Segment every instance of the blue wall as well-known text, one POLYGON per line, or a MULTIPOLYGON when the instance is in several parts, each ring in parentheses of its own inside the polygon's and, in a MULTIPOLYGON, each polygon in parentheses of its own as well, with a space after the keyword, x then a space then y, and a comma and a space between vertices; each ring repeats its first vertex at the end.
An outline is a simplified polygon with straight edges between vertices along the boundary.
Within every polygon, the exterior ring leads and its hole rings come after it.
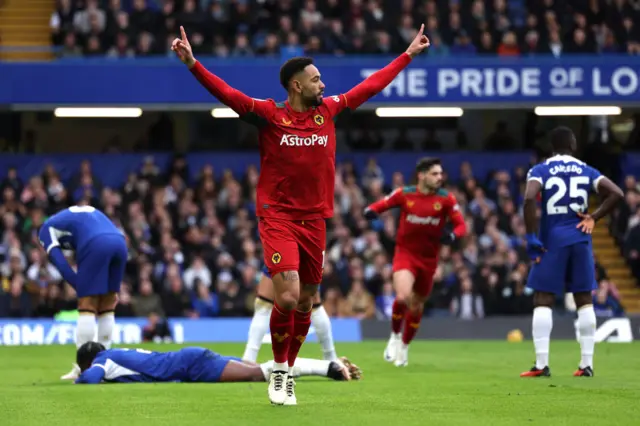
MULTIPOLYGON (((576 57, 476 58, 472 57, 432 58, 418 57, 374 102, 381 104, 493 105, 590 104, 639 104, 640 77, 640 56, 602 56, 576 57)), ((48 63, 0 63, 0 104, 120 104, 137 105, 160 104, 212 104, 217 103, 197 82, 180 62, 174 59, 154 59, 117 60, 101 59, 66 60, 48 63)), ((235 87, 256 98, 283 98, 284 93, 278 82, 280 59, 202 59, 205 65, 235 87)), ((322 72, 328 95, 345 92, 372 72, 386 65, 393 58, 366 58, 318 59, 317 63, 322 72)))

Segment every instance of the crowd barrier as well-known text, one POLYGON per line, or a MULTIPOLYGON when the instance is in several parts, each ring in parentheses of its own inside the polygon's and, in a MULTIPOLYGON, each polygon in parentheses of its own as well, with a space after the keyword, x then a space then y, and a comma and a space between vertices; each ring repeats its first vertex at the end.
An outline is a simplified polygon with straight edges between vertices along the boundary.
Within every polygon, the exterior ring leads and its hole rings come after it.
MULTIPOLYGON (((422 325, 417 336, 417 340, 505 340, 510 332, 518 329, 522 334, 524 339, 530 340, 531 317, 498 317, 472 321, 465 321, 452 318, 428 318, 422 325)), ((198 343, 245 343, 247 338, 250 322, 249 318, 231 319, 197 319, 171 318, 169 322, 174 342, 187 344, 198 343)), ((73 344, 75 336, 75 322, 71 321, 0 319, 0 346, 73 344)), ((333 336, 336 342, 359 342, 363 340, 387 339, 389 335, 389 323, 385 321, 371 320, 361 321, 354 319, 332 319, 333 336)), ((640 337, 640 317, 628 318, 599 318, 596 336, 596 342, 629 343, 640 337)), ((147 322, 144 318, 119 318, 114 333, 114 343, 119 344, 136 344, 141 342, 143 329, 147 322)), ((559 317, 554 319, 552 339, 576 339, 575 322, 571 317, 559 317)), ((307 340, 313 343, 317 341, 313 326, 307 340)), ((268 334, 264 342, 269 342, 268 334)))

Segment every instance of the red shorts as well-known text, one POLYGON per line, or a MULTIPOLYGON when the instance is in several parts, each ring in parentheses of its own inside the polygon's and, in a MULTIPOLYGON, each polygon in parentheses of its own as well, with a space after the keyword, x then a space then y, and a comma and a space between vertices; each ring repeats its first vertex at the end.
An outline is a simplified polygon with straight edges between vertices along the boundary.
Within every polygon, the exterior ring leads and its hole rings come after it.
POLYGON ((298 271, 301 283, 306 284, 320 284, 322 279, 326 240, 326 224, 324 219, 296 221, 268 218, 259 218, 259 234, 263 245, 264 261, 272 278, 277 273, 289 271, 298 271))
POLYGON ((433 259, 424 259, 417 257, 405 252, 403 253, 396 248, 396 252, 393 261, 393 271, 408 270, 414 275, 415 281, 413 287, 413 291, 417 294, 425 298, 429 296, 433 287, 433 277, 435 273, 437 265, 437 261, 433 259))

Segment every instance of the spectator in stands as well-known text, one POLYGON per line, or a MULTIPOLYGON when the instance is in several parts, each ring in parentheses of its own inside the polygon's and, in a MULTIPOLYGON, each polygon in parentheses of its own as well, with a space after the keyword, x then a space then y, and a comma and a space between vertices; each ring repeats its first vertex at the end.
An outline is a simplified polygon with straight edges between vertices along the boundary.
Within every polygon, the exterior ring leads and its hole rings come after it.
POLYGON ((29 295, 24 289, 25 279, 21 273, 15 273, 10 279, 3 283, 3 287, 0 291, 0 317, 17 318, 27 318, 32 316, 31 302, 29 295))
POLYGON ((467 276, 461 280, 460 285, 459 294, 453 298, 451 305, 451 311, 453 315, 461 319, 468 320, 478 319, 484 317, 484 305, 482 297, 479 295, 474 293, 473 286, 471 279, 467 276))
POLYGON ((347 295, 342 307, 342 316, 349 317, 354 317, 360 319, 364 319, 373 318, 375 314, 375 302, 371 294, 366 291, 362 280, 359 276, 351 281, 351 289, 347 295))
POLYGON ((209 286, 205 285, 198 279, 196 279, 196 295, 193 301, 194 310, 198 317, 202 318, 218 316, 220 310, 218 297, 218 295, 209 291, 209 286))
POLYGON ((593 301, 595 312, 598 317, 619 317, 624 316, 624 310, 618 299, 617 299, 612 291, 610 291, 610 285, 608 281, 604 280, 599 283, 598 289, 594 292, 593 301))
POLYGON ((139 294, 133 299, 131 304, 135 316, 146 317, 153 313, 164 316, 164 312, 161 301, 160 296, 154 292, 152 283, 148 280, 142 280, 139 285, 139 294))
POLYGON ((142 341, 147 342, 162 343, 160 342, 169 343, 173 341, 172 334, 167 320, 156 314, 153 313, 148 316, 149 323, 142 329, 142 341))
MULTIPOLYGON (((127 233, 130 258, 117 312, 118 316, 148 316, 154 314, 160 318, 178 316, 245 316, 252 311, 255 286, 261 265, 261 249, 256 238, 255 189, 258 173, 256 167, 249 167, 244 176, 235 176, 229 170, 218 174, 208 165, 197 171, 180 156, 165 170, 148 157, 137 172, 131 173, 121 187, 105 188, 86 161, 69 180, 61 178, 53 166, 48 166, 42 176, 34 176, 16 198, 16 192, 22 185, 17 172, 10 172, 3 182, 3 202, 0 206, 3 227, 0 255, 3 287, 0 297, 0 315, 51 315, 62 309, 72 309, 76 296, 69 285, 63 286, 45 261, 44 253, 32 250, 39 245, 32 232, 46 216, 74 202, 77 191, 85 201, 87 186, 96 206, 102 209, 127 233)), ((523 244, 524 228, 518 213, 525 170, 496 171, 487 176, 478 176, 469 163, 462 163, 459 182, 449 182, 446 188, 456 195, 472 234, 456 252, 443 247, 429 310, 432 314, 451 315, 451 311, 463 318, 530 313, 531 297, 524 286, 528 270, 523 244)), ((322 285, 325 307, 330 315, 368 318, 388 312, 387 300, 392 293, 390 260, 394 247, 397 212, 388 212, 370 226, 361 214, 364 205, 407 183, 401 173, 383 169, 373 160, 360 170, 350 163, 337 164, 335 217, 329 220, 325 267, 322 285)), ((618 213, 616 227, 620 241, 627 241, 625 254, 631 263, 637 258, 636 231, 640 230, 636 180, 629 178, 626 182, 628 204, 618 213)), ((615 298, 615 288, 609 283, 607 294, 615 298)))
POLYGON ((469 2, 428 0, 424 2, 405 1, 396 3, 382 0, 306 0, 301 2, 180 0, 147 1, 139 0, 124 2, 118 0, 77 2, 73 0, 57 0, 57 7, 50 20, 52 39, 55 46, 64 46, 58 57, 74 56, 81 50, 85 54, 108 54, 113 57, 128 57, 135 51, 136 55, 167 54, 167 40, 175 36, 179 25, 184 25, 191 36, 192 47, 198 55, 229 56, 233 51, 237 56, 266 55, 284 58, 304 52, 308 54, 395 54, 415 36, 416 21, 424 21, 432 42, 431 55, 446 55, 447 48, 458 49, 467 54, 473 53, 511 55, 541 53, 553 54, 610 52, 618 45, 622 51, 637 55, 640 46, 637 28, 637 13, 628 0, 605 3, 597 1, 536 2, 532 1, 511 3, 504 0, 489 2, 474 0, 469 2))
POLYGON ((211 273, 201 256, 196 256, 191 264, 191 266, 184 271, 183 277, 183 281, 186 289, 192 291, 196 289, 196 280, 199 281, 199 285, 202 285, 208 289, 212 286, 212 278, 211 273))

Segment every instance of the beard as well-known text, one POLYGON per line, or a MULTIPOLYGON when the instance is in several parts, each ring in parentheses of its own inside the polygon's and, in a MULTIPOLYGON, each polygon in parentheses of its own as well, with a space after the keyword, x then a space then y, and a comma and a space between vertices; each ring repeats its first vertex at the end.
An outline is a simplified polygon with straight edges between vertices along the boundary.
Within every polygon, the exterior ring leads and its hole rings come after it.
POLYGON ((428 182, 425 181, 423 184, 423 187, 429 191, 435 192, 436 191, 441 188, 442 184, 442 182, 436 182, 432 184, 428 182))
POLYGON ((321 94, 305 96, 304 99, 305 104, 310 107, 317 107, 321 105, 322 105, 323 101, 322 93, 319 93, 321 94))

